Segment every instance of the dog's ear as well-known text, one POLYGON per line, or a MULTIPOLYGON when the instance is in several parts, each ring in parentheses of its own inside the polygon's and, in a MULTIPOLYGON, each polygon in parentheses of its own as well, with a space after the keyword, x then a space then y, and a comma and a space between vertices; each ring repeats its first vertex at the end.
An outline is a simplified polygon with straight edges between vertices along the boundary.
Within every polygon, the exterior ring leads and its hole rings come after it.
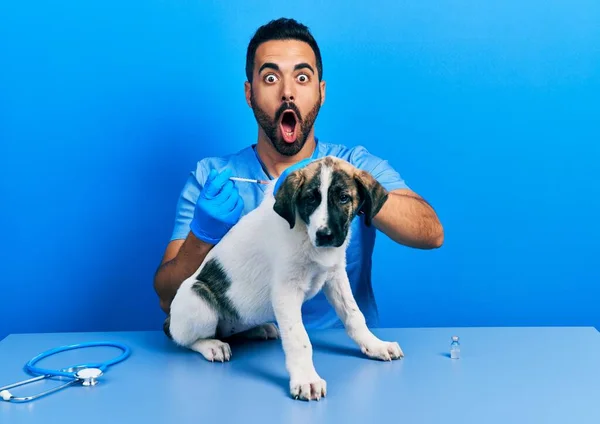
POLYGON ((291 230, 295 227, 296 213, 297 199, 304 182, 304 176, 302 171, 295 171, 287 176, 278 189, 274 196, 275 200, 273 208, 275 212, 288 221, 291 230))
POLYGON ((358 213, 365 215, 365 225, 370 226, 375 215, 376 215, 387 200, 388 196, 388 192, 369 172, 358 170, 355 175, 354 179, 355 179, 359 195, 359 202, 358 213))

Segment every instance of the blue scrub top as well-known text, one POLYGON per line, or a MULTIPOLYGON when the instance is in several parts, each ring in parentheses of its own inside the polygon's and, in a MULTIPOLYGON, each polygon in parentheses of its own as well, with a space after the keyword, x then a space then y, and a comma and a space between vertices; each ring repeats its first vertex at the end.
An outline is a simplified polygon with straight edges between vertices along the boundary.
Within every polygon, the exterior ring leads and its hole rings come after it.
MULTIPOLYGON (((196 169, 192 171, 184 185, 177 204, 175 222, 171 240, 186 238, 190 230, 189 225, 193 217, 196 200, 211 169, 222 170, 230 167, 234 176, 256 179, 273 179, 266 171, 256 152, 254 144, 235 153, 219 157, 209 157, 198 161, 196 169)), ((361 216, 357 216, 352 223, 352 237, 347 250, 347 269, 350 283, 358 305, 365 316, 368 327, 378 327, 378 313, 371 282, 372 256, 376 234, 375 226, 366 227, 361 216)), ((313 158, 320 158, 326 156, 334 156, 344 159, 356 167, 369 172, 389 191, 408 187, 397 171, 393 169, 387 161, 371 154, 362 146, 348 147, 341 145, 325 143, 317 140, 313 158)), ((321 291, 315 297, 304 303, 302 310, 304 323, 307 329, 339 328, 343 325, 321 291)), ((262 200, 266 186, 257 184, 236 184, 244 201, 243 215, 256 208, 262 200)))

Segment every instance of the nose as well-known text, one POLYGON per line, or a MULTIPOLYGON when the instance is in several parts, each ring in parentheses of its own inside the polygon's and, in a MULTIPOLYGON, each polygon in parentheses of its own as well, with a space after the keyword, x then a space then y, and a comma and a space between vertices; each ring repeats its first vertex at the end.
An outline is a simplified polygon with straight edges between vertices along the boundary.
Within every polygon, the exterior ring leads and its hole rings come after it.
POLYGON ((287 81, 283 84, 282 93, 282 101, 286 102, 293 101, 294 101, 294 86, 293 82, 287 82, 287 81))
POLYGON ((334 238, 333 233, 329 227, 325 227, 318 229, 316 233, 316 237, 317 245, 330 245, 333 241, 334 238))

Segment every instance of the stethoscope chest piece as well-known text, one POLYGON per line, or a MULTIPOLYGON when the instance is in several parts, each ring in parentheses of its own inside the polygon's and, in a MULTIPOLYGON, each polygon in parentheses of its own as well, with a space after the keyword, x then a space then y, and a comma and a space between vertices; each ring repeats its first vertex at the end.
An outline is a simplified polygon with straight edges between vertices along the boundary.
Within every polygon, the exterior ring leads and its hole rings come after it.
POLYGON ((75 377, 81 380, 83 386, 95 386, 98 382, 98 378, 104 374, 100 369, 96 368, 85 368, 75 373, 75 377))

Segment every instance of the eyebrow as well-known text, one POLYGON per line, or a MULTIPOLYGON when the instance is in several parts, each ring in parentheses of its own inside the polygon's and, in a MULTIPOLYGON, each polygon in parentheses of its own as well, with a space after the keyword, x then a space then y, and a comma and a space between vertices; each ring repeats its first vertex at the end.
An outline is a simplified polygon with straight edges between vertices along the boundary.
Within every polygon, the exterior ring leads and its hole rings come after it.
POLYGON ((313 68, 307 63, 300 63, 296 65, 295 64, 294 70, 304 69, 308 69, 314 74, 315 72, 313 68))
POLYGON ((274 70, 279 71, 279 67, 277 64, 270 62, 265 62, 260 68, 258 72, 259 74, 265 69, 269 68, 274 70))
MULTIPOLYGON (((280 69, 278 65, 274 63, 270 62, 265 62, 260 68, 258 72, 260 74, 263 70, 268 68, 277 71, 281 70, 280 69)), ((294 71, 301 69, 308 69, 314 74, 315 72, 313 68, 307 63, 303 62, 303 63, 296 64, 294 68, 294 71)))

